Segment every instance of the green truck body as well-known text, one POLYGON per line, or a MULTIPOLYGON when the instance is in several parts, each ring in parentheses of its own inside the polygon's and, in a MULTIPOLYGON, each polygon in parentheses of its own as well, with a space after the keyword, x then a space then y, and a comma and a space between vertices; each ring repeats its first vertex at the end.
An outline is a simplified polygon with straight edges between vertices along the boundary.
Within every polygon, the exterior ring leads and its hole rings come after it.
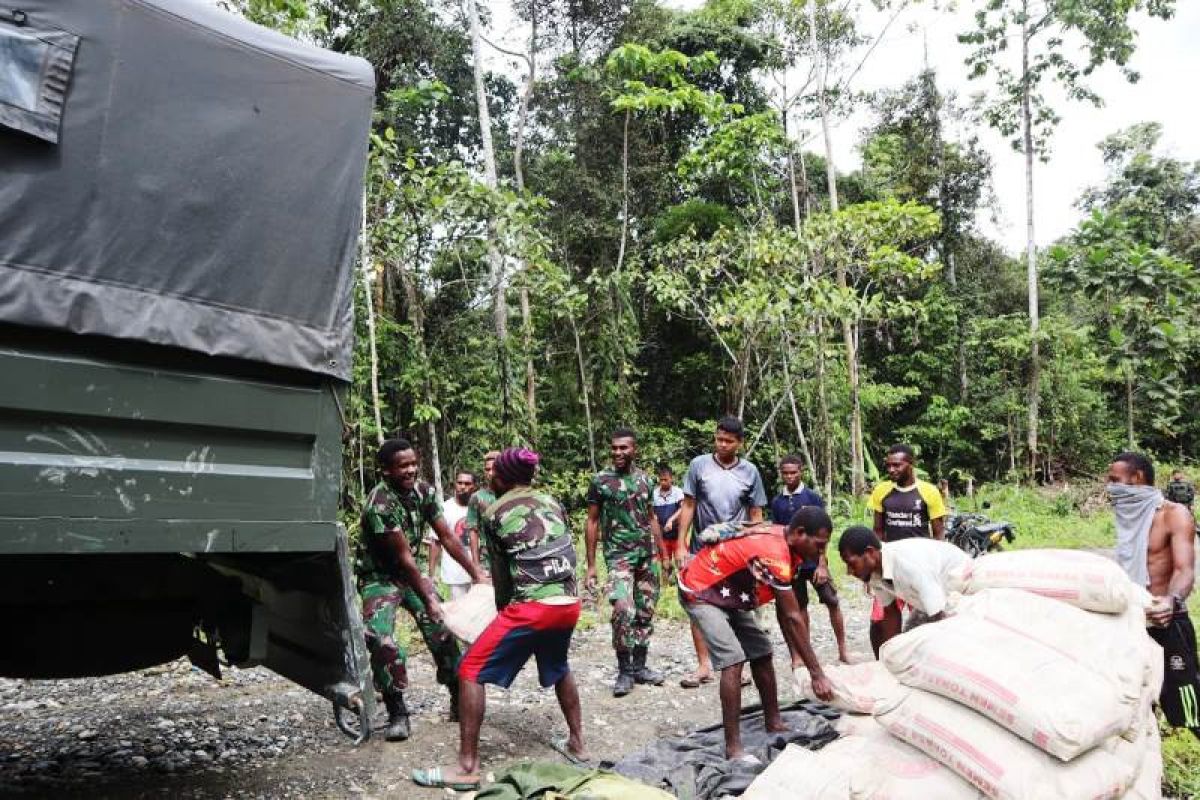
POLYGON ((338 520, 346 391, 353 329, 351 293, 373 85, 370 65, 284 38, 196 0, 30 0, 12 15, 0 7, 0 73, 18 78, 17 90, 0 96, 0 638, 0 675, 31 678, 83 677, 141 668, 184 656, 218 676, 222 664, 263 665, 369 719, 374 699, 345 530, 338 520))

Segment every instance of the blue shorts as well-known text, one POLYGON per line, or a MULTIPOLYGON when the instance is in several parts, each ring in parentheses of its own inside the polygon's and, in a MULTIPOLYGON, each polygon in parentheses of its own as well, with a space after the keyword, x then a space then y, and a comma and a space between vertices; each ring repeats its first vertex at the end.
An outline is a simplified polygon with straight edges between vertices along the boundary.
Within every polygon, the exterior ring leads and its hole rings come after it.
POLYGON ((459 677, 479 684, 490 684, 508 688, 531 656, 536 658, 540 684, 544 687, 555 685, 569 673, 567 656, 572 634, 581 612, 581 604, 577 599, 571 604, 551 604, 534 601, 512 603, 504 608, 463 655, 458 668, 459 677))

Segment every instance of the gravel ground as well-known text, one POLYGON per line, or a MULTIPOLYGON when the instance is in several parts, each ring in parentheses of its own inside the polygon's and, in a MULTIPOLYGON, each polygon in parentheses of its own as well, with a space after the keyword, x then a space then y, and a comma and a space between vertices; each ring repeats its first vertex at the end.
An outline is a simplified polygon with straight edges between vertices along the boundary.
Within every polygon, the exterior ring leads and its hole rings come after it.
MULTIPOLYGON (((385 743, 380 736, 355 748, 334 728, 329 703, 263 669, 228 670, 220 683, 183 660, 149 670, 102 678, 53 681, 0 680, 0 796, 145 798, 444 797, 442 792, 418 789, 408 780, 413 768, 454 761, 458 726, 447 722, 448 698, 434 683, 432 665, 424 651, 410 657, 414 737, 405 743, 385 743)), ((683 622, 660 622, 651 649, 651 664, 669 675, 664 687, 639 687, 627 698, 612 698, 609 686, 616 670, 606 622, 576 633, 571 657, 582 695, 585 735, 593 758, 615 759, 658 736, 679 734, 720 720, 716 685, 685 691, 677 683, 694 665, 688 628, 683 622)), ((548 744, 566 732, 552 692, 538 688, 535 669, 528 667, 509 691, 490 688, 480 750, 486 770, 496 770, 522 758, 561 759, 548 744)), ((866 653, 866 601, 858 587, 842 592, 851 650, 866 653)), ((813 640, 819 656, 829 663, 837 657, 824 607, 813 606, 813 640)), ((773 624, 782 698, 792 697, 786 647, 773 624)), ((753 687, 746 689, 746 703, 758 701, 753 687)))

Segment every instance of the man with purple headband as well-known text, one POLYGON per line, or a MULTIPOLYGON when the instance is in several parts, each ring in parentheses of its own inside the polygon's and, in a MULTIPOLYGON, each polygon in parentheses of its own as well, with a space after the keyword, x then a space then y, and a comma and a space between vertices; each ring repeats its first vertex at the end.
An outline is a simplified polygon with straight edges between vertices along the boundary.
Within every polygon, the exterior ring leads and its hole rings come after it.
POLYGON ((508 688, 531 656, 536 659, 540 684, 545 688, 553 685, 570 734, 560 748, 574 759, 585 760, 578 690, 566 657, 581 608, 576 581, 576 554, 565 511, 554 497, 530 487, 540 458, 531 450, 511 448, 500 453, 494 462, 490 485, 498 498, 485 509, 481 523, 482 538, 490 553, 498 614, 465 653, 458 667, 460 702, 460 741, 458 765, 413 770, 413 781, 422 786, 467 791, 480 787, 479 736, 485 709, 485 683, 508 688))

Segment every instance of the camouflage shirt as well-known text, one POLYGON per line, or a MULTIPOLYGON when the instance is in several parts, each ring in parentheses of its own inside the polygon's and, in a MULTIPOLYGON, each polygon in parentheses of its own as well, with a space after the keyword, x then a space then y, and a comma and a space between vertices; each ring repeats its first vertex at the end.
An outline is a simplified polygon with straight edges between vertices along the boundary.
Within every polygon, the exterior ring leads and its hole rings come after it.
POLYGON ((525 487, 508 491, 487 508, 483 520, 482 534, 491 554, 497 606, 502 607, 508 603, 578 595, 575 575, 576 555, 567 517, 561 506, 553 497, 532 488, 525 487))
POLYGON ((486 510, 497 498, 489 488, 479 488, 471 497, 468 502, 464 530, 468 532, 473 528, 480 536, 481 523, 486 510))
POLYGON ((1191 483, 1185 480, 1172 480, 1167 485, 1164 495, 1167 500, 1184 505, 1191 509, 1195 498, 1195 491, 1191 483))
POLYGON ((636 468, 627 473, 622 473, 610 468, 603 471, 594 476, 589 486, 586 503, 599 506, 601 534, 606 552, 625 552, 653 547, 651 524, 653 483, 645 472, 636 468))
POLYGON ((471 530, 475 530, 480 543, 480 557, 481 565, 486 571, 491 572, 491 559, 489 551, 484 542, 481 525, 484 515, 488 507, 495 502, 496 497, 490 489, 485 487, 477 490, 468 501, 464 527, 464 538, 469 543, 471 530))
POLYGON ((367 579, 395 580, 399 577, 397 564, 389 563, 390 559, 380 548, 387 532, 398 527, 402 531, 419 565, 424 573, 427 556, 422 545, 425 529, 443 516, 442 506, 433 487, 420 481, 407 494, 396 490, 383 480, 368 494, 361 522, 360 546, 358 551, 359 575, 367 579))

